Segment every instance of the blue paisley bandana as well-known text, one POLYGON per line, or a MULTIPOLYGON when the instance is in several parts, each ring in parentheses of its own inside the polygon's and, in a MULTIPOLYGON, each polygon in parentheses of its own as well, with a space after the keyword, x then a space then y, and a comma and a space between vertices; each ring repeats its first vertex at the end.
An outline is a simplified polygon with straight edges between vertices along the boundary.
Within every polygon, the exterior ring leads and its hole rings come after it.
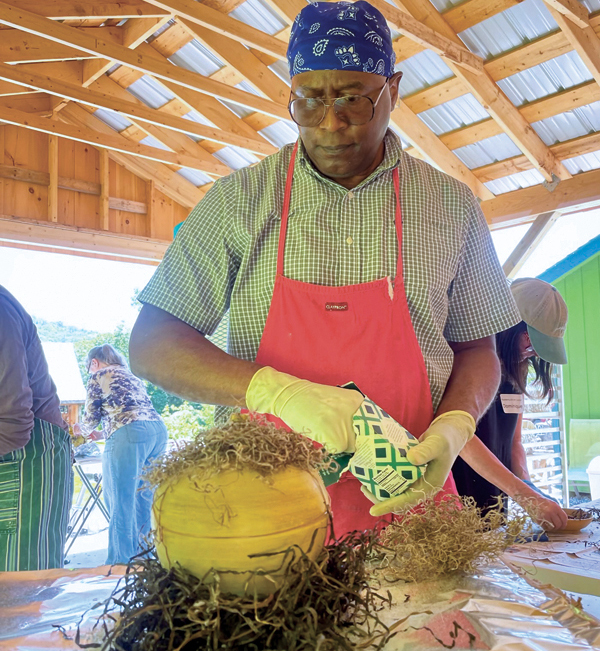
POLYGON ((392 46, 391 34, 384 17, 377 9, 364 0, 360 0, 354 3, 345 1, 339 2, 317 2, 308 5, 298 14, 292 27, 287 54, 288 63, 291 77, 302 72, 317 70, 345 70, 365 72, 388 77, 393 76, 396 56, 392 46))

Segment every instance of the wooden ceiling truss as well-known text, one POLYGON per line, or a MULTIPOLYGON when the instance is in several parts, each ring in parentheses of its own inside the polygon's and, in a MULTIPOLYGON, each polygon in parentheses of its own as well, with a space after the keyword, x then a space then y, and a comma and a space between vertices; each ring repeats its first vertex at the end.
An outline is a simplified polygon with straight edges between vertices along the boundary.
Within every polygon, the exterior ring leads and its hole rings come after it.
MULTIPOLYGON (((31 184, 47 190, 47 223, 30 215, 0 215, 0 240, 20 241, 29 231, 29 242, 43 242, 47 249, 67 247, 72 227, 62 222, 61 193, 65 191, 91 196, 97 201, 97 230, 79 227, 75 248, 97 256, 126 256, 123 241, 141 242, 133 257, 156 262, 168 240, 161 228, 159 202, 168 200, 187 210, 194 206, 212 185, 212 181, 233 171, 218 152, 231 146, 245 151, 257 160, 278 150, 260 131, 288 117, 289 86, 269 66, 284 59, 291 24, 306 0, 263 0, 280 18, 284 26, 278 34, 269 34, 229 15, 244 0, 124 0, 116 2, 60 0, 0 2, 0 122, 47 135, 48 153, 43 172, 6 159, 0 166, 0 179, 31 184), (63 139, 98 149, 95 180, 71 178, 60 172, 59 149, 63 139), (208 76, 173 64, 169 59, 190 41, 198 41, 224 65, 208 76), (145 194, 134 199, 113 196, 109 170, 115 164, 147 183, 145 194), (172 99, 155 109, 127 89, 143 77, 151 77, 172 99), (147 238, 114 232, 115 213, 144 215, 147 238), (120 115, 130 125, 117 132, 93 114, 99 109, 120 115), (202 173, 207 181, 198 186, 177 172, 184 168, 202 173), (93 231, 97 235, 88 248, 80 246, 93 231), (53 242, 48 233, 53 227, 60 230, 53 242), (191 110, 202 117, 190 120, 191 110)), ((441 56, 454 75, 447 79, 403 98, 392 114, 393 125, 410 144, 409 154, 426 159, 467 184, 479 198, 491 228, 533 222, 531 229, 507 263, 513 275, 560 214, 600 204, 600 170, 571 175, 562 161, 575 156, 600 151, 600 131, 547 146, 530 124, 600 101, 600 14, 591 15, 578 0, 544 0, 559 29, 487 61, 467 50, 458 33, 518 4, 521 0, 467 0, 441 14, 428 0, 395 0, 395 7, 382 0, 371 0, 400 35, 393 44, 400 62, 428 48, 441 56), (516 108, 496 82, 571 51, 578 53, 593 79, 516 108), (438 136, 425 125, 418 114, 469 93, 475 96, 491 117, 438 136), (522 154, 473 169, 468 168, 453 151, 499 134, 507 134, 522 154), (495 196, 485 184, 526 170, 538 170, 547 184, 495 196)))

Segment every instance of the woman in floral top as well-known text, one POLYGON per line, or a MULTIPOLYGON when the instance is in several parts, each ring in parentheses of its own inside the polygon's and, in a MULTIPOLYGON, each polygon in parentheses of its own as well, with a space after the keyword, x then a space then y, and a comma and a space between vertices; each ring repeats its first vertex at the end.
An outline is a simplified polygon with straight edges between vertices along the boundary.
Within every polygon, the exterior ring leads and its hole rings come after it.
POLYGON ((102 461, 104 499, 110 516, 107 564, 126 563, 141 550, 144 537, 149 533, 152 495, 148 489, 140 490, 143 482, 140 477, 144 466, 165 451, 167 443, 167 430, 160 416, 153 407, 142 380, 132 374, 123 355, 108 343, 91 349, 87 357, 87 368, 91 376, 88 382, 85 415, 75 434, 80 432, 87 438, 98 438, 92 433, 101 422, 106 443, 102 461))

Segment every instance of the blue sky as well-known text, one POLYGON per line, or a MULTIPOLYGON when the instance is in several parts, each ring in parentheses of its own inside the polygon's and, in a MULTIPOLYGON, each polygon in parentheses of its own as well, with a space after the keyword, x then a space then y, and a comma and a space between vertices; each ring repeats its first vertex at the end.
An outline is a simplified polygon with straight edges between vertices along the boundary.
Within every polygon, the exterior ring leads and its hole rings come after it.
MULTIPOLYGON (((101 332, 111 331, 122 322, 130 329, 138 313, 131 303, 135 290, 143 288, 156 268, 152 266, 0 247, 0 283, 13 293, 31 314, 49 321, 61 321, 66 324, 101 332)), ((560 218, 519 273, 520 277, 537 275, 600 233, 600 209, 560 218)), ((492 232, 493 239, 501 262, 505 260, 527 230, 526 225, 492 232)))

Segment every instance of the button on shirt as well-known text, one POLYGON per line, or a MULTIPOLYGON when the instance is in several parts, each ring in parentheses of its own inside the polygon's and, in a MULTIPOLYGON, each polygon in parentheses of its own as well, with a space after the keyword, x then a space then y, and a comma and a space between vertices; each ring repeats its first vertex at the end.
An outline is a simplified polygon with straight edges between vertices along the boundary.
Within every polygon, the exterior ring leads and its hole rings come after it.
MULTIPOLYGON (((447 342, 471 341, 508 328, 521 320, 496 255, 485 219, 472 192, 462 183, 403 152, 398 138, 389 129, 385 137, 385 155, 380 167, 351 191, 318 173, 300 146, 294 173, 283 275, 300 281, 322 285, 339 286, 368 282, 388 276, 395 277, 398 248, 394 219, 396 202, 392 178, 392 169, 399 166, 405 284, 412 323, 424 357, 431 386, 434 409, 438 406, 452 369, 453 353, 447 342)), ((186 220, 149 283, 138 298, 164 310, 209 336, 229 310, 228 352, 239 358, 254 361, 269 309, 275 277, 277 247, 286 176, 293 145, 289 145, 255 165, 218 180, 186 220)))

